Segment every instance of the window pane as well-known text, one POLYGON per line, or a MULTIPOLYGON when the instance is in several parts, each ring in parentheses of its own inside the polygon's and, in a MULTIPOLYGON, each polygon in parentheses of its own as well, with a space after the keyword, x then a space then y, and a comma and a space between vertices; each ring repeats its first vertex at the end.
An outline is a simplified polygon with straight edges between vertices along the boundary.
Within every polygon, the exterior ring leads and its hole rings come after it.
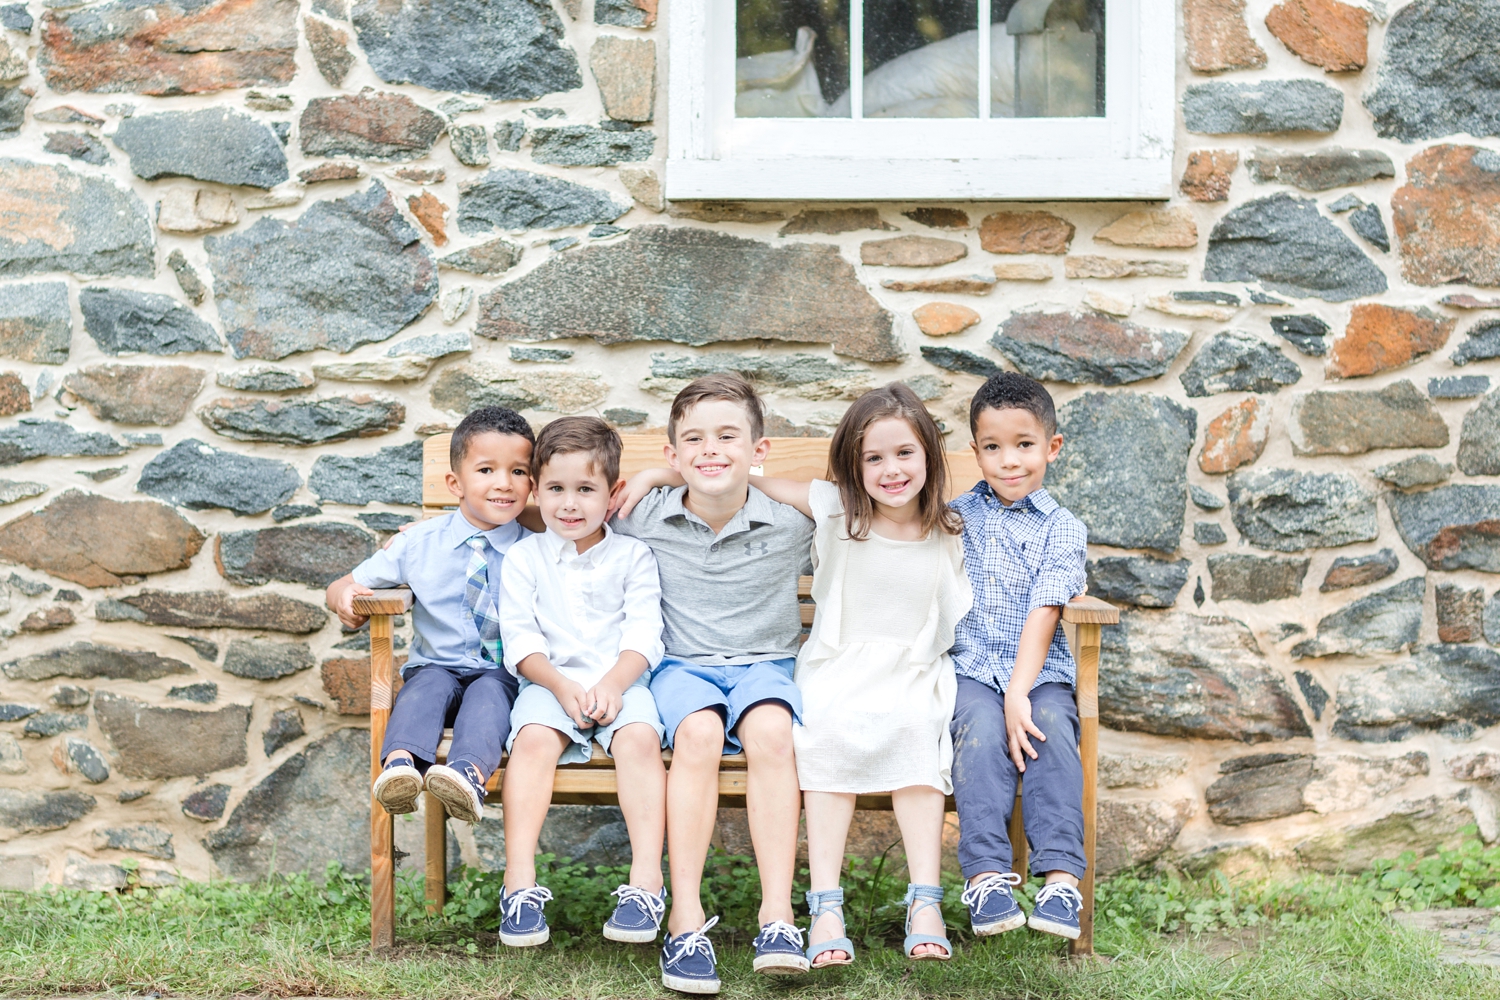
POLYGON ((736 35, 736 116, 741 117, 849 117, 847 90, 849 75, 849 0, 737 0, 736 35), (842 100, 842 111, 832 107, 842 100))
POLYGON ((992 9, 994 19, 1005 26, 1004 36, 998 30, 992 34, 992 115, 1023 117, 1077 117, 1102 116, 1105 112, 1104 76, 1105 0, 995 0, 992 9))
POLYGON ((977 118, 978 62, 977 0, 865 0, 863 7, 864 76, 863 85, 863 117, 868 118, 977 118))

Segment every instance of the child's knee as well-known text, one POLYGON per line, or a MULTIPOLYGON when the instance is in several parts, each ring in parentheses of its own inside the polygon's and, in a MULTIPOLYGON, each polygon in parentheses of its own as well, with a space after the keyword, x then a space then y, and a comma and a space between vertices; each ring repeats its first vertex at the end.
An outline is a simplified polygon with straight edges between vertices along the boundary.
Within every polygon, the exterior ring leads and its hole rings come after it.
POLYGON ((737 733, 739 739, 749 752, 761 755, 784 755, 790 757, 793 751, 792 718, 790 711, 780 703, 765 703, 747 711, 738 724, 737 733))
POLYGON ((710 710, 703 710, 690 714, 678 726, 673 738, 674 751, 679 753, 694 754, 722 753, 724 744, 724 730, 723 721, 717 712, 710 710))
POLYGON ((1076 742, 1075 716, 1071 706, 1050 702, 1033 702, 1032 711, 1033 722, 1050 741, 1057 740, 1060 745, 1071 739, 1076 742))
POLYGON ((512 745, 511 754, 512 758, 519 757, 540 756, 550 752, 555 754, 560 752, 562 743, 566 738, 563 734, 548 726, 537 724, 527 724, 519 730, 512 745))
POLYGON ((655 728, 645 723, 633 723, 623 727, 614 733, 610 740, 610 751, 612 756, 636 759, 646 759, 653 756, 660 760, 660 740, 655 728))

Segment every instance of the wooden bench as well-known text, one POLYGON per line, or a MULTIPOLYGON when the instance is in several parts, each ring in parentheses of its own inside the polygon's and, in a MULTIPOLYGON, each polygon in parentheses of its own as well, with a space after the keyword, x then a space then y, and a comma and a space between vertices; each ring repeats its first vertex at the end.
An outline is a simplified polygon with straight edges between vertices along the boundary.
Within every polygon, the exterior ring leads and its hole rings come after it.
MULTIPOLYGON (((1070 945, 1073 954, 1092 954, 1098 739, 1097 688, 1101 625, 1118 623, 1118 610, 1102 601, 1081 596, 1063 610, 1078 667, 1076 690, 1080 721, 1080 749, 1084 773, 1084 846, 1089 868, 1080 886, 1084 901, 1080 937, 1070 945)), ((409 611, 413 598, 408 590, 390 590, 354 600, 355 611, 370 616, 371 708, 371 781, 381 770, 380 753, 394 694, 393 617, 409 611)), ((394 818, 371 798, 372 946, 378 950, 394 945, 394 818)), ((617 804, 614 763, 596 747, 588 763, 560 766, 555 774, 554 804, 617 804)), ((829 439, 774 438, 764 471, 767 475, 808 480, 825 475, 829 439)), ((439 913, 446 899, 446 813, 441 803, 425 792, 425 893, 429 912, 439 913)), ((424 442, 423 517, 438 516, 455 505, 443 478, 448 469, 449 435, 438 435, 424 442)), ((664 464, 665 435, 623 435, 622 477, 664 464)), ((722 758, 719 786, 720 798, 743 804, 747 786, 745 756, 738 754, 722 758)), ((968 489, 981 478, 972 451, 948 452, 951 492, 955 495, 968 489)), ((1028 850, 1018 795, 1010 829, 1015 871, 1025 876, 1028 850)), ((803 626, 811 625, 814 609, 810 601, 811 576, 799 580, 803 626)), ((890 795, 858 796, 856 809, 890 810, 890 795)), ((488 781, 486 802, 498 803, 504 763, 488 781)), ((445 733, 438 757, 444 756, 451 733, 445 733)), ((663 750, 663 757, 670 767, 671 751, 663 750)))

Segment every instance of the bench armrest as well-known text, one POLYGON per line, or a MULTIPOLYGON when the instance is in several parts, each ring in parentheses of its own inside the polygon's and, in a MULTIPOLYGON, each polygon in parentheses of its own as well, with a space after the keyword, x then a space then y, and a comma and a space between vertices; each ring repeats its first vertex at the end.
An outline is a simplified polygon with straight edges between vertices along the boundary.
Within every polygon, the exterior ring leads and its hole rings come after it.
POLYGON ((1077 624, 1118 624, 1121 612, 1116 607, 1096 598, 1085 596, 1080 596, 1072 599, 1063 609, 1062 616, 1064 621, 1077 624))
POLYGON ((353 609, 356 613, 367 616, 402 614, 409 610, 415 601, 409 588, 404 588, 377 590, 368 596, 356 596, 352 603, 353 609))

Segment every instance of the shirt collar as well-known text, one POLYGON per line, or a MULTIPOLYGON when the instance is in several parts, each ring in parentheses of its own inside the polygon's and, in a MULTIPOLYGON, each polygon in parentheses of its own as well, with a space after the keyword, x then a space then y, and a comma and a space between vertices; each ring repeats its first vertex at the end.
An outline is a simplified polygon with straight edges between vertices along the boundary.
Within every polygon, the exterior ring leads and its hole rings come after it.
MULTIPOLYGON (((725 527, 725 531, 746 524, 774 524, 777 504, 753 486, 748 489, 747 501, 725 527)), ((683 486, 672 489, 662 506, 660 517, 664 521, 676 517, 689 518, 700 523, 705 522, 686 508, 683 502, 688 487, 683 486)))
POLYGON ((549 559, 554 562, 562 562, 572 559, 583 559, 597 566, 614 540, 615 534, 606 522, 604 526, 605 537, 580 556, 576 551, 576 543, 572 540, 563 537, 549 528, 542 535, 541 543, 549 559))
POLYGON ((1056 500, 1052 498, 1045 488, 1041 487, 1007 507, 999 503, 999 499, 986 480, 981 480, 972 491, 987 500, 995 500, 997 506, 1010 510, 1031 508, 1044 517, 1048 516, 1060 506, 1056 500))
POLYGON ((476 535, 482 535, 490 542, 491 546, 498 549, 503 545, 517 539, 522 530, 518 521, 513 520, 486 531, 482 531, 471 524, 459 510, 453 510, 450 516, 445 543, 449 548, 456 549, 464 545, 476 535))

